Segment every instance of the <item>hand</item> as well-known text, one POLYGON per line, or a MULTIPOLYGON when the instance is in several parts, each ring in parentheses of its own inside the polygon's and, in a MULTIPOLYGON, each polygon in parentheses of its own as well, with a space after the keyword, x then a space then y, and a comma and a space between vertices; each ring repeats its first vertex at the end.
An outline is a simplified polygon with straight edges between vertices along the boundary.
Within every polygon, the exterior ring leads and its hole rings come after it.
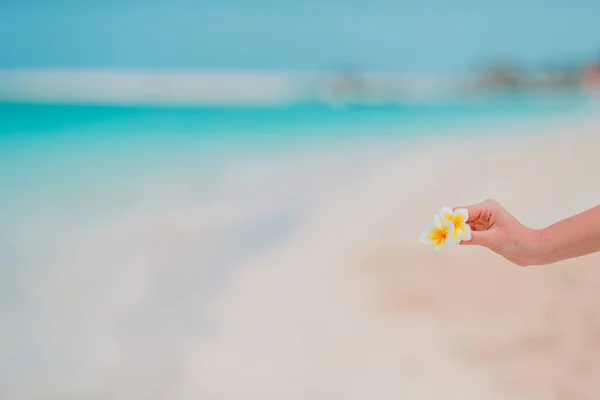
POLYGON ((539 245, 541 241, 541 230, 532 229, 525 226, 516 219, 505 209, 494 200, 489 199, 481 203, 465 207, 456 207, 468 209, 469 218, 467 222, 472 231, 472 238, 468 241, 462 241, 460 245, 477 245, 485 247, 504 257, 516 265, 523 266, 537 265, 541 263, 539 255, 539 245))

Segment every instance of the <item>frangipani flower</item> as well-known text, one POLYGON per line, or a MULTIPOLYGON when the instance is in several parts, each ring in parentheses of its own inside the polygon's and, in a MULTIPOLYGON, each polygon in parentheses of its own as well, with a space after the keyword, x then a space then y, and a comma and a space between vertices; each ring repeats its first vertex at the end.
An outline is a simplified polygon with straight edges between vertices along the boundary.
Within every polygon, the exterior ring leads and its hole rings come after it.
POLYGON ((420 236, 420 241, 422 244, 433 245, 434 251, 438 251, 443 246, 449 244, 453 244, 453 238, 455 230, 453 222, 448 220, 443 220, 439 215, 435 215, 433 220, 428 227, 426 232, 420 236))
POLYGON ((454 229, 452 240, 458 243, 463 240, 471 240, 471 227, 466 223, 468 219, 468 211, 464 208, 453 210, 447 207, 443 207, 439 213, 439 218, 443 221, 450 221, 453 223, 454 229))

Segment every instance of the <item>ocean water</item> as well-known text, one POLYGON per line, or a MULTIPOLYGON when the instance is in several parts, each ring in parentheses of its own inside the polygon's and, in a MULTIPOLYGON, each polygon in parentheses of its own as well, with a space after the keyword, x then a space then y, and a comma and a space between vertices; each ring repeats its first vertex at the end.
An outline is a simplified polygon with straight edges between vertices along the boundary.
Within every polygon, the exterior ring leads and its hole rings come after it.
POLYGON ((477 136, 476 127, 537 122, 585 110, 590 99, 573 94, 560 96, 510 96, 454 102, 334 108, 317 105, 297 105, 274 108, 248 107, 181 107, 32 104, 0 103, 0 368, 0 398, 164 398, 172 393, 190 344, 219 330, 217 325, 201 311, 207 300, 221 289, 249 256, 275 247, 293 233, 305 216, 313 212, 332 193, 373 178, 374 168, 386 158, 403 158, 415 146, 434 146, 441 140, 452 140, 448 133, 466 130, 477 136))
POLYGON ((278 108, 246 107, 175 107, 26 104, 0 103, 0 156, 12 173, 2 174, 2 187, 28 177, 18 175, 25 171, 63 169, 74 173, 72 166, 77 165, 76 170, 98 167, 100 172, 108 176, 124 169, 131 173, 135 163, 138 170, 172 162, 192 162, 204 167, 227 164, 244 156, 267 156, 325 149, 331 151, 349 144, 380 142, 384 143, 425 139, 432 133, 488 123, 495 124, 541 118, 578 110, 590 102, 586 96, 575 94, 550 96, 546 95, 498 96, 494 98, 386 106, 353 106, 338 108, 310 104, 285 106, 278 108))
POLYGON ((284 106, 277 108, 249 107, 181 107, 66 105, 0 103, 0 188, 4 193, 0 215, 14 215, 12 207, 26 208, 65 204, 70 206, 87 196, 90 202, 99 203, 124 200, 119 195, 145 184, 147 180, 162 176, 174 185, 183 180, 194 185, 208 198, 217 192, 213 188, 237 170, 247 174, 261 165, 314 157, 329 158, 365 153, 367 148, 387 149, 392 152, 405 151, 415 142, 425 143, 439 135, 480 126, 497 126, 514 122, 537 121, 579 111, 589 105, 590 99, 580 94, 508 96, 482 99, 387 106, 365 106, 357 105, 341 108, 307 104, 284 106))

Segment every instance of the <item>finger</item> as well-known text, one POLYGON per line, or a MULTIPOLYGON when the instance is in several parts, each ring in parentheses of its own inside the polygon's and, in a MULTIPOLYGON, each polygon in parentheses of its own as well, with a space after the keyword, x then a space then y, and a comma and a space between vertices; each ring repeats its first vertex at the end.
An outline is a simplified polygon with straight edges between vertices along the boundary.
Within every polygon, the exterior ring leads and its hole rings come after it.
POLYGON ((464 240, 459 243, 461 245, 477 245, 489 248, 492 246, 492 232, 488 231, 472 231, 471 234, 471 240, 466 241, 464 240))

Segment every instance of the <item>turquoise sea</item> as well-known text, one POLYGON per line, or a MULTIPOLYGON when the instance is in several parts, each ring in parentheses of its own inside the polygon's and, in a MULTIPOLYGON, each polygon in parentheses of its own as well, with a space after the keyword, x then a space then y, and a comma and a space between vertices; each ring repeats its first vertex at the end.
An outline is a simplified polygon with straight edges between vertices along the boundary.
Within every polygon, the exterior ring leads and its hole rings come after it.
POLYGON ((279 107, 203 107, 30 104, 0 103, 0 315, 2 323, 0 335, 0 398, 14 398, 14 393, 29 393, 32 399, 51 392, 55 398, 108 398, 125 385, 140 398, 167 398, 191 342, 216 328, 199 310, 211 293, 227 282, 228 275, 245 259, 287 238, 304 216, 334 191, 370 179, 370 166, 387 157, 402 157, 418 144, 434 145, 452 132, 468 131, 470 135, 484 135, 476 127, 535 123, 582 112, 590 107, 590 99, 582 94, 559 95, 516 95, 491 98, 381 106, 351 105, 340 109, 306 103, 279 107))
POLYGON ((207 161, 229 161, 228 156, 240 151, 244 153, 255 151, 261 154, 302 146, 312 148, 329 145, 340 146, 348 142, 354 143, 419 139, 441 130, 445 131, 492 123, 497 124, 535 120, 580 110, 590 104, 590 98, 581 93, 564 94, 508 95, 458 101, 412 103, 382 106, 352 105, 342 108, 335 108, 321 105, 299 104, 276 107, 216 107, 77 105, 13 103, 0 103, 0 157, 11 166, 34 166, 39 163, 68 163, 71 157, 92 158, 79 160, 78 167, 104 161, 107 168, 126 160, 159 159, 183 160, 190 157, 207 161), (35 151, 43 151, 42 157, 35 151))
POLYGON ((577 112, 589 105, 591 99, 581 94, 566 94, 508 95, 458 101, 433 102, 378 106, 356 105, 340 108, 309 104, 301 104, 276 107, 214 107, 146 106, 31 104, 0 103, 0 189, 4 192, 2 208, 6 211, 7 198, 21 203, 43 198, 63 189, 75 192, 90 186, 115 185, 133 185, 143 177, 166 169, 193 172, 199 175, 216 174, 220 168, 230 168, 243 161, 260 161, 295 154, 330 153, 337 154, 349 148, 379 143, 385 147, 393 143, 404 146, 413 141, 426 141, 437 135, 471 127, 538 121, 567 113, 577 112))

